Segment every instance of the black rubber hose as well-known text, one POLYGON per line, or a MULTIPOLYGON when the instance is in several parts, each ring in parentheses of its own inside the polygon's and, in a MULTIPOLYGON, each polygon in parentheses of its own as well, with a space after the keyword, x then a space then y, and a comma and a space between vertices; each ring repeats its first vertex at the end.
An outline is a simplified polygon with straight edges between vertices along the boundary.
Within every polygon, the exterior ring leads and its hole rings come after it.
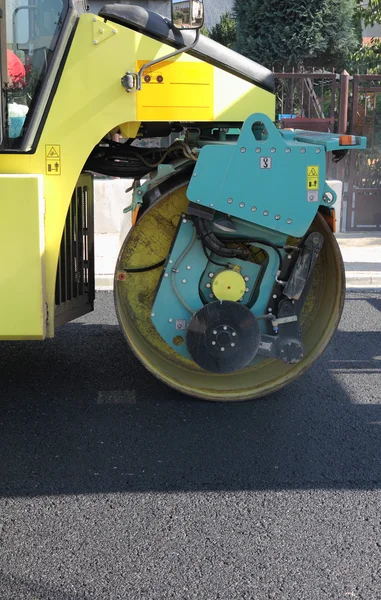
POLYGON ((211 231, 209 224, 204 220, 196 217, 194 221, 198 233, 201 239, 208 249, 215 254, 227 258, 232 258, 239 257, 245 260, 250 257, 250 249, 238 248, 234 249, 226 247, 222 241, 211 231))
POLYGON ((137 268, 123 269, 124 272, 129 273, 142 273, 147 272, 153 270, 162 266, 164 266, 165 262, 165 260, 163 260, 155 264, 145 267, 137 268))
POLYGON ((279 269, 280 271, 283 265, 283 258, 280 251, 279 247, 271 242, 259 239, 242 236, 242 237, 229 240, 229 241, 236 242, 241 242, 262 244, 263 246, 267 246, 272 248, 277 252, 279 260, 280 266, 279 264, 279 269))

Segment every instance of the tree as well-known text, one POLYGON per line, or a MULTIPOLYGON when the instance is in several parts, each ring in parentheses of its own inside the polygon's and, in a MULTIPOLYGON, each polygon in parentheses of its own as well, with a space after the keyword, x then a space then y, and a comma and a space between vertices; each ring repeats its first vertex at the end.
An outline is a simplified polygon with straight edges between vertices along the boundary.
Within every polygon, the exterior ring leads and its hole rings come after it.
POLYGON ((376 23, 381 23, 381 0, 357 0, 357 13, 364 23, 365 26, 372 25, 372 26, 376 23))
POLYGON ((232 48, 236 40, 237 29, 236 26, 236 20, 231 12, 225 12, 221 17, 219 22, 211 29, 210 34, 211 39, 216 41, 229 48, 232 48))
POLYGON ((344 67, 350 55, 359 45, 354 18, 355 0, 284 0, 235 0, 235 13, 237 17, 237 38, 236 47, 239 52, 268 67, 277 70, 295 68, 295 69, 316 67, 335 68, 339 69, 344 67))
MULTIPOLYGON (((372 38, 370 42, 356 50, 351 56, 351 66, 350 70, 354 72, 376 74, 380 73, 381 69, 381 41, 377 38, 372 38)), ((362 31, 362 23, 366 26, 370 25, 372 26, 377 23, 381 23, 381 0, 371 0, 366 4, 361 0, 357 0, 357 6, 355 12, 355 18, 362 31)))

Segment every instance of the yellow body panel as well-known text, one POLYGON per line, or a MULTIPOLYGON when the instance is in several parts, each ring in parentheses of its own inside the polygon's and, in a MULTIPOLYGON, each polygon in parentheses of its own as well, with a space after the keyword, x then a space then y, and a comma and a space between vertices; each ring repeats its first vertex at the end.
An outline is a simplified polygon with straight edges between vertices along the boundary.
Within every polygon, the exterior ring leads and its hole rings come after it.
MULTIPOLYGON (((146 70, 144 76, 148 81, 143 85, 143 89, 137 95, 137 118, 142 121, 166 120, 170 109, 173 120, 178 121, 192 120, 197 121, 206 121, 213 120, 214 114, 214 67, 208 64, 194 61, 188 62, 174 60, 161 63, 146 70)), ((141 68, 147 61, 137 61, 137 71, 141 68)))
POLYGON ((18 176, 12 175, 0 175, 1 203, 0 249, 1 263, 1 282, 0 305, 1 333, 2 339, 41 339, 45 338, 46 308, 44 302, 44 268, 45 260, 43 179, 41 175, 18 176))
MULTIPOLYGON (((20 174, 20 188, 16 183, 10 184, 8 177, 0 178, 0 212, 9 216, 0 219, 0 239, 10 241, 12 249, 19 246, 25 250, 39 248, 41 231, 25 218, 8 232, 13 216, 16 222, 23 202, 31 205, 30 209, 34 215, 37 194, 34 182, 27 191, 22 177, 26 174, 40 174, 44 191, 45 209, 45 227, 44 252, 40 256, 40 267, 35 266, 28 279, 27 289, 19 283, 10 286, 9 281, 15 282, 15 258, 8 253, 1 252, 0 265, 2 276, 0 280, 0 297, 7 310, 0 311, 0 339, 54 336, 54 296, 57 262, 64 223, 72 194, 86 159, 96 144, 110 131, 122 124, 138 122, 143 116, 148 120, 167 121, 178 120, 181 113, 188 120, 192 114, 202 114, 189 107, 189 86, 185 85, 173 95, 174 102, 165 107, 161 104, 153 109, 141 108, 153 86, 144 82, 142 92, 127 93, 120 83, 125 71, 134 71, 139 61, 153 60, 170 53, 173 49, 144 35, 108 22, 107 35, 94 44, 94 32, 98 26, 99 18, 88 13, 80 17, 64 67, 35 152, 28 154, 0 154, 0 174, 20 174), (47 148, 59 148, 59 161, 47 158, 47 148), (21 316, 18 326, 10 326, 10 313, 21 316), (40 279, 45 261, 45 286, 40 279), (14 198, 6 197, 13 185, 14 198), (45 322, 45 306, 47 306, 46 333, 43 326, 45 322), (174 101, 182 103, 183 108, 180 112, 174 101), (20 198, 21 188, 26 193, 20 198), (29 298, 35 299, 31 304, 29 298)), ((166 66, 176 80, 188 72, 193 78, 210 76, 211 84, 206 86, 202 96, 204 106, 201 120, 214 121, 220 120, 242 121, 254 111, 266 113, 273 118, 275 99, 272 94, 185 54, 176 58, 174 63, 166 66)), ((200 103, 200 96, 192 92, 191 102, 200 103)), ((17 268, 23 263, 19 260, 17 268)))

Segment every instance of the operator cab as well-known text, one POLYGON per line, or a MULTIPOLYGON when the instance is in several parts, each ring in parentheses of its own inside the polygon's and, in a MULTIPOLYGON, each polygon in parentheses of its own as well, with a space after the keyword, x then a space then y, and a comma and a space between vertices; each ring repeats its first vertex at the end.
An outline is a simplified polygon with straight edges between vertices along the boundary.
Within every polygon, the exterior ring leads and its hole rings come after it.
POLYGON ((18 150, 22 147, 26 131, 32 120, 38 114, 36 122, 36 131, 42 116, 40 108, 44 103, 38 102, 44 87, 52 87, 51 67, 57 44, 69 10, 69 0, 0 0, 0 49, 2 90, 1 99, 2 133, 1 148, 5 150, 18 150))

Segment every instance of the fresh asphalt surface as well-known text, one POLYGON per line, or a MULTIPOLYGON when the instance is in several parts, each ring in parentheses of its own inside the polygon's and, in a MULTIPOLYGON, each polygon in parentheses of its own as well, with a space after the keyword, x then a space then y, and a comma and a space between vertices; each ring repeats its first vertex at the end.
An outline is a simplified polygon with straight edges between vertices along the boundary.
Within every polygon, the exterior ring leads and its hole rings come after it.
POLYGON ((1 393, 0 398, 0 600, 159 599, 283 600, 348 599, 376 600, 381 598, 381 292, 349 291, 340 329, 324 356, 303 378, 265 399, 239 404, 213 404, 189 399, 155 380, 132 356, 116 323, 111 293, 98 293, 95 313, 60 329, 54 341, 0 344, 1 393))

